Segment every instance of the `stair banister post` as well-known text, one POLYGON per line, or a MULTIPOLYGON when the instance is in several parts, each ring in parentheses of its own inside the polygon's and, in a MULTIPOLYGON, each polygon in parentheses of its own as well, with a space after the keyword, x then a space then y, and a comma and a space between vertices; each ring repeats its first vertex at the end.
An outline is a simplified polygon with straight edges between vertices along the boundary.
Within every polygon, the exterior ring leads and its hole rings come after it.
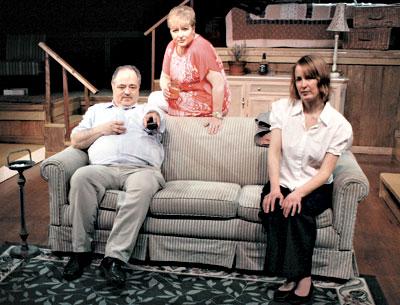
POLYGON ((151 91, 154 91, 154 87, 155 73, 155 29, 153 29, 152 34, 152 38, 151 55, 151 91))
POLYGON ((46 123, 52 123, 51 110, 52 112, 51 97, 50 77, 50 62, 48 53, 46 51, 45 56, 45 101, 46 101, 45 105, 46 119, 46 123))
POLYGON ((70 135, 70 128, 69 109, 69 100, 68 85, 67 72, 65 68, 63 66, 62 71, 63 88, 64 108, 64 114, 65 134, 65 140, 68 140, 70 135))

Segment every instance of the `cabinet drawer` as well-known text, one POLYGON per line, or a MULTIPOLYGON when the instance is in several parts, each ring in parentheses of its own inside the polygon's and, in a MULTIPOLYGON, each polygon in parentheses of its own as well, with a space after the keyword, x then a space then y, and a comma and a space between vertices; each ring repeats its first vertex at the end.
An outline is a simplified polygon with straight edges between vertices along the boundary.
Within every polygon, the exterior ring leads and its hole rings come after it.
POLYGON ((274 83, 268 84, 261 84, 253 83, 255 84, 250 84, 249 89, 249 94, 255 94, 260 93, 265 94, 274 93, 278 93, 287 92, 288 95, 289 93, 289 84, 281 84, 283 85, 277 84, 272 84, 274 83))
POLYGON ((249 96, 248 101, 247 113, 245 114, 249 117, 256 117, 261 113, 269 111, 271 111, 272 103, 282 98, 287 97, 287 95, 262 96, 257 96, 251 95, 253 96, 249 96))

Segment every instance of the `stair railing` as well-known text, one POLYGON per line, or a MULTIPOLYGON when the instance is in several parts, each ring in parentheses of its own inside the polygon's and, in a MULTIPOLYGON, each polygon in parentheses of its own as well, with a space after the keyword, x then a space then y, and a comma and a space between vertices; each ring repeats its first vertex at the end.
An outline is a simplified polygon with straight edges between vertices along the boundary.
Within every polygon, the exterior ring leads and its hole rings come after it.
POLYGON ((96 88, 69 64, 63 59, 55 52, 43 42, 39 42, 39 47, 43 49, 45 53, 45 101, 46 123, 52 123, 52 106, 51 99, 50 76, 50 57, 60 64, 62 68, 63 92, 64 115, 65 133, 65 140, 68 140, 70 135, 71 130, 69 112, 69 104, 70 102, 69 97, 68 84, 67 71, 73 76, 81 83, 83 84, 84 88, 85 112, 90 105, 90 96, 89 89, 92 94, 96 94, 99 90, 96 88))
MULTIPOLYGON (((152 26, 146 31, 145 30, 144 35, 147 36, 150 32, 151 34, 152 41, 151 46, 151 91, 155 90, 154 89, 155 71, 155 43, 156 45, 155 38, 155 32, 158 27, 159 26, 167 19, 168 15, 166 15, 162 18, 152 26)), ((186 0, 181 3, 177 6, 181 6, 186 4, 190 1, 190 6, 193 7, 194 0, 186 0)))

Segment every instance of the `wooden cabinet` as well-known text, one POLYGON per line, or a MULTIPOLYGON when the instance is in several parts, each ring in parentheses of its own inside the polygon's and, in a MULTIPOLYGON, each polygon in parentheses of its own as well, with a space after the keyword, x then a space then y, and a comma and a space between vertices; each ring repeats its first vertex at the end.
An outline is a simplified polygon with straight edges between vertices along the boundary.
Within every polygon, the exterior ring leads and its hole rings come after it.
MULTIPOLYGON (((238 116, 255 117, 260 113, 271 110, 272 103, 281 98, 287 98, 289 95, 290 75, 263 76, 253 75, 238 76, 227 76, 232 96, 232 102, 228 116, 238 116)), ((331 96, 330 101, 333 107, 334 107, 343 114, 348 79, 344 78, 339 78, 331 80, 331 96)))

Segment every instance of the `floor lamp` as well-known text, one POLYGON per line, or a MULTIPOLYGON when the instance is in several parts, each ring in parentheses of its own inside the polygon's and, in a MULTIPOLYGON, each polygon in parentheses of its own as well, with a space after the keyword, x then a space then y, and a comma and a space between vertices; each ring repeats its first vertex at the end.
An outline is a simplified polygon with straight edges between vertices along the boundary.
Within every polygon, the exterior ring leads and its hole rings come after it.
POLYGON ((339 72, 337 70, 337 59, 338 47, 339 33, 342 32, 348 32, 349 30, 346 19, 345 14, 346 3, 337 3, 335 11, 334 16, 329 26, 328 25, 327 31, 331 31, 334 32, 334 46, 333 61, 331 74, 331 78, 336 78, 340 76, 339 72))

